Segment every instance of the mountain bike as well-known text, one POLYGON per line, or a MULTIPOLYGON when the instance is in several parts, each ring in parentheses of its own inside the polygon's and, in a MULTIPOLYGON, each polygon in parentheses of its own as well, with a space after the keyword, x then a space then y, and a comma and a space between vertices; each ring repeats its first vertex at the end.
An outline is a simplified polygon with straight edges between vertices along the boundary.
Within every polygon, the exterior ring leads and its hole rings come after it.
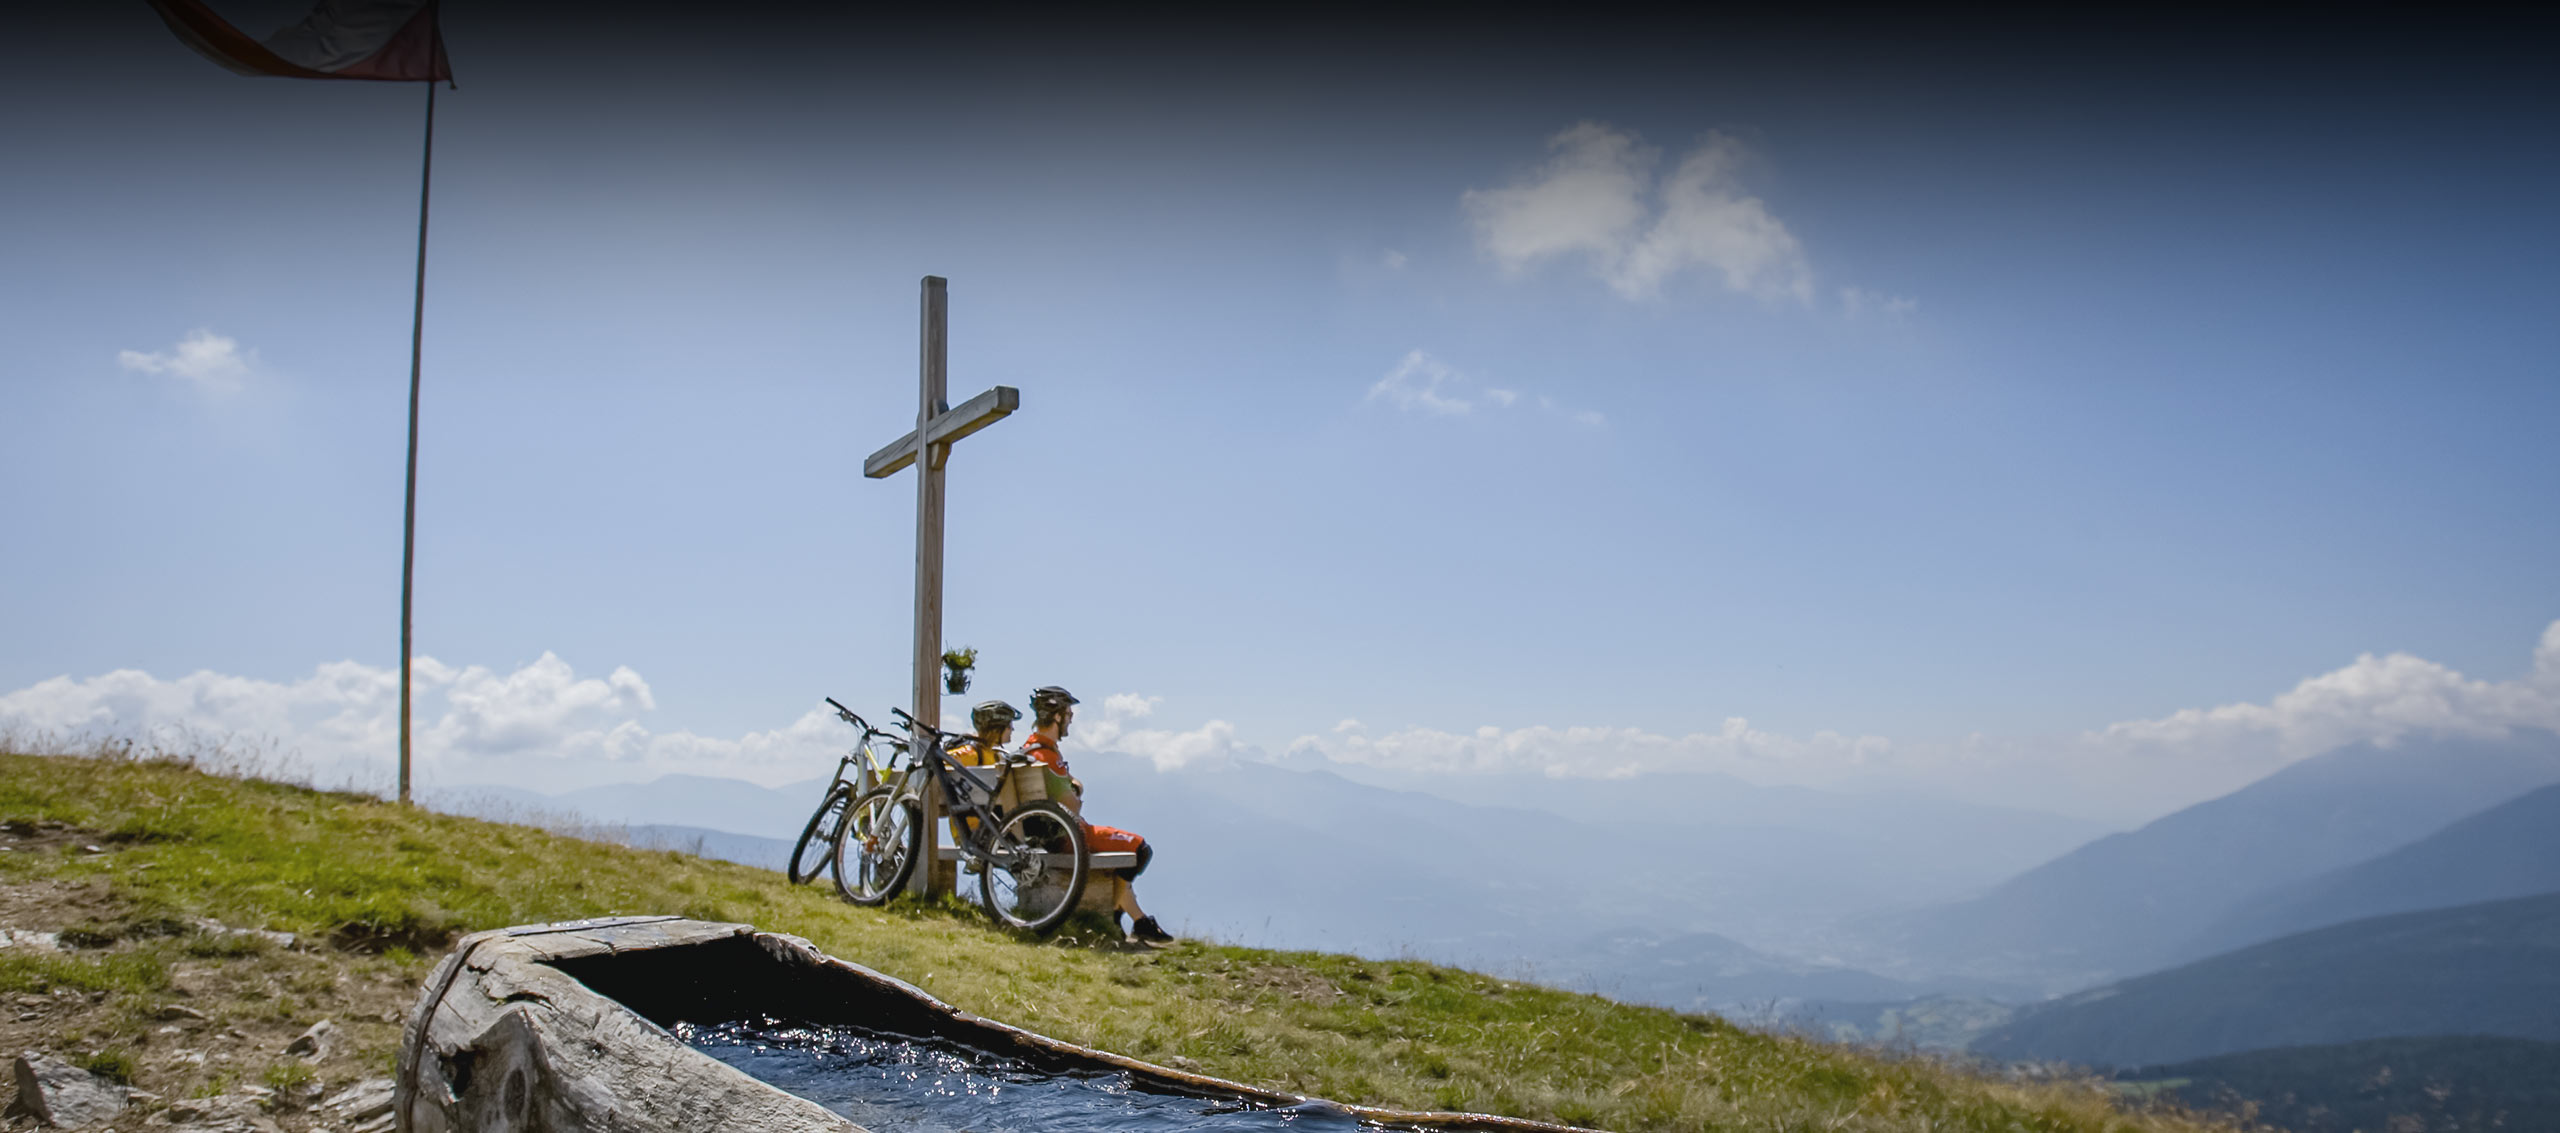
POLYGON ((859 796, 840 826, 833 859, 839 886, 856 904, 877 905, 902 888, 922 854, 923 826, 919 794, 929 782, 940 787, 948 815, 960 823, 955 849, 978 879, 981 902, 999 923, 1041 935, 1055 931, 1077 907, 1091 869, 1082 821, 1046 797, 1044 764, 1016 757, 990 768, 962 768, 946 754, 953 741, 969 738, 934 728, 893 707, 914 758, 903 775, 859 796), (974 772, 992 772, 993 782, 974 772))
POLYGON ((893 768, 907 745, 892 734, 875 727, 831 697, 826 699, 842 720, 862 733, 855 747, 842 756, 823 801, 809 819, 791 853, 786 872, 792 885, 813 879, 831 866, 843 820, 861 794, 879 785, 883 775, 893 768), (847 767, 858 768, 854 777, 848 778, 847 767), (875 754, 884 749, 889 753, 884 761, 875 754))

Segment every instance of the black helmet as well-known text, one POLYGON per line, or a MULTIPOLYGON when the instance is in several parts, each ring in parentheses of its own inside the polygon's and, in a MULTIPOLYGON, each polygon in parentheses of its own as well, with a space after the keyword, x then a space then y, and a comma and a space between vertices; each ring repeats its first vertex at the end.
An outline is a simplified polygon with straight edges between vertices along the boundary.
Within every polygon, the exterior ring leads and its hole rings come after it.
POLYGON ((1029 699, 1035 716, 1042 721, 1052 719, 1066 708, 1080 702, 1070 693, 1060 686, 1044 686, 1033 691, 1029 699))
POLYGON ((990 700, 976 705, 971 712, 971 721, 974 730, 983 733, 998 728, 1007 727, 1020 718, 1022 714, 1006 702, 999 700, 990 700))

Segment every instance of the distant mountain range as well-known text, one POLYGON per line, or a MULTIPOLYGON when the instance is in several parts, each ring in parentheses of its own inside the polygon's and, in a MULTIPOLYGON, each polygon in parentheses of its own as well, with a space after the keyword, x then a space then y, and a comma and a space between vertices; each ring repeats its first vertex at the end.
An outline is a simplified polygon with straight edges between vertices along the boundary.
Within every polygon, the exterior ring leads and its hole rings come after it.
MULTIPOLYGON (((1151 909, 1185 932, 1264 945, 1427 956, 1559 984, 1623 989, 1631 998, 1690 1006, 1699 993, 1723 1003, 1812 994, 1880 997, 1948 989, 1936 983, 1882 980, 1833 962, 1799 962, 1776 955, 1838 916, 1958 896, 2104 831, 2100 826, 2050 815, 1928 799, 1764 788, 1712 775, 1649 776, 1617 781, 1425 780, 1480 802, 1362 783, 1328 772, 1240 760, 1166 771, 1135 757, 1095 752, 1074 761, 1091 790, 1091 819, 1147 834, 1159 854, 1139 890, 1151 909), (1619 926, 1616 949, 1589 946, 1599 926, 1619 926), (1501 805, 1526 796, 1542 806, 1501 805)), ((641 828, 667 828, 680 841, 702 834, 706 854, 777 865, 823 789, 821 780, 770 789, 734 780, 672 775, 649 783, 604 785, 550 796, 496 785, 433 792, 438 808, 571 826, 627 841, 641 828)))
POLYGON ((1975 1040, 1972 1051, 1996 1058, 2124 1067, 2172 1063, 2270 1047, 2332 1044, 2387 1037, 2483 1034, 2560 1042, 2560 892, 2354 921, 2287 937, 2041 1004, 1975 1040))
POLYGON ((702 857, 735 862, 777 872, 785 872, 794 840, 776 839, 687 826, 649 824, 627 827, 616 840, 639 848, 676 850, 702 857))
POLYGON ((668 775, 643 783, 612 783, 550 795, 511 786, 483 784, 434 789, 424 794, 427 803, 439 810, 550 825, 584 822, 620 826, 658 825, 691 827, 794 841, 828 785, 823 777, 770 788, 741 780, 691 775, 668 775))
POLYGON ((2505 738, 2415 738, 2391 747, 2359 744, 2300 761, 2239 791, 2171 814, 2131 832, 2101 838, 1999 885, 1979 898, 1864 922, 1864 948, 1846 959, 1897 976, 1928 974, 2035 980, 2056 991, 2086 986, 2190 957, 2193 942, 2276 891, 2407 846, 2467 816, 2560 780, 2560 735, 2531 729, 2505 738))
POLYGON ((1546 812, 1642 838, 1650 832, 1672 832, 1695 852, 1712 850, 1718 859, 1697 863, 1717 873, 1768 876, 1768 884, 1736 892, 1755 906, 1818 915, 1912 906, 1969 896, 2114 830, 2086 819, 1937 798, 1911 791, 1851 791, 1755 785, 1729 775, 1705 772, 1657 773, 1621 779, 1562 778, 1523 774, 1423 774, 1345 767, 1337 773, 1354 782, 1396 791, 1424 793, 1475 806, 1546 812), (1808 874, 1823 878, 1820 887, 1801 884, 1808 874))
POLYGON ((2188 958, 2198 958, 2293 933, 2367 917, 2560 891, 2560 784, 2554 784, 2457 821, 2423 839, 2364 862, 2261 894, 2201 933, 2184 948, 2188 958))

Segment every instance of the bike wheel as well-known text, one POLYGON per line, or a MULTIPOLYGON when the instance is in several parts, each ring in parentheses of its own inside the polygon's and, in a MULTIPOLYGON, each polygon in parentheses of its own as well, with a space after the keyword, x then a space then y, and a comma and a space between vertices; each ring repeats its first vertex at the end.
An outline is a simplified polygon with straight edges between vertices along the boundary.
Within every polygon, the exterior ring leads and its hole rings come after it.
POLYGON ((918 803, 911 797, 900 795, 893 786, 878 788, 855 800, 838 829, 833 856, 833 875, 841 895, 859 905, 879 905, 903 887, 921 852, 923 831, 918 803))
POLYGON ((854 798, 852 788, 838 781, 832 788, 821 805, 811 817, 794 846, 787 868, 787 878, 794 885, 813 880, 830 865, 835 849, 837 829, 854 798))
POLYGON ((1055 802, 1041 801, 1018 805, 1004 818, 992 840, 993 860, 984 863, 980 875, 981 896, 991 916, 1009 926, 1044 935, 1056 930, 1078 906, 1088 877, 1090 862, 1081 823, 1055 802))

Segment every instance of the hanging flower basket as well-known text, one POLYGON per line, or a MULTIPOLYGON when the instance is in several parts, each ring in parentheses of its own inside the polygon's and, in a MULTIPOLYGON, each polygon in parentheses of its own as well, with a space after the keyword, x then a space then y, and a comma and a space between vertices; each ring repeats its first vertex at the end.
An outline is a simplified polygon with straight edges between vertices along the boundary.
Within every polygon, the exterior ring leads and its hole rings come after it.
POLYGON ((947 693, 954 695, 966 694, 970 686, 971 672, 977 659, 977 651, 973 648, 965 647, 944 652, 942 662, 945 667, 944 682, 947 693))

